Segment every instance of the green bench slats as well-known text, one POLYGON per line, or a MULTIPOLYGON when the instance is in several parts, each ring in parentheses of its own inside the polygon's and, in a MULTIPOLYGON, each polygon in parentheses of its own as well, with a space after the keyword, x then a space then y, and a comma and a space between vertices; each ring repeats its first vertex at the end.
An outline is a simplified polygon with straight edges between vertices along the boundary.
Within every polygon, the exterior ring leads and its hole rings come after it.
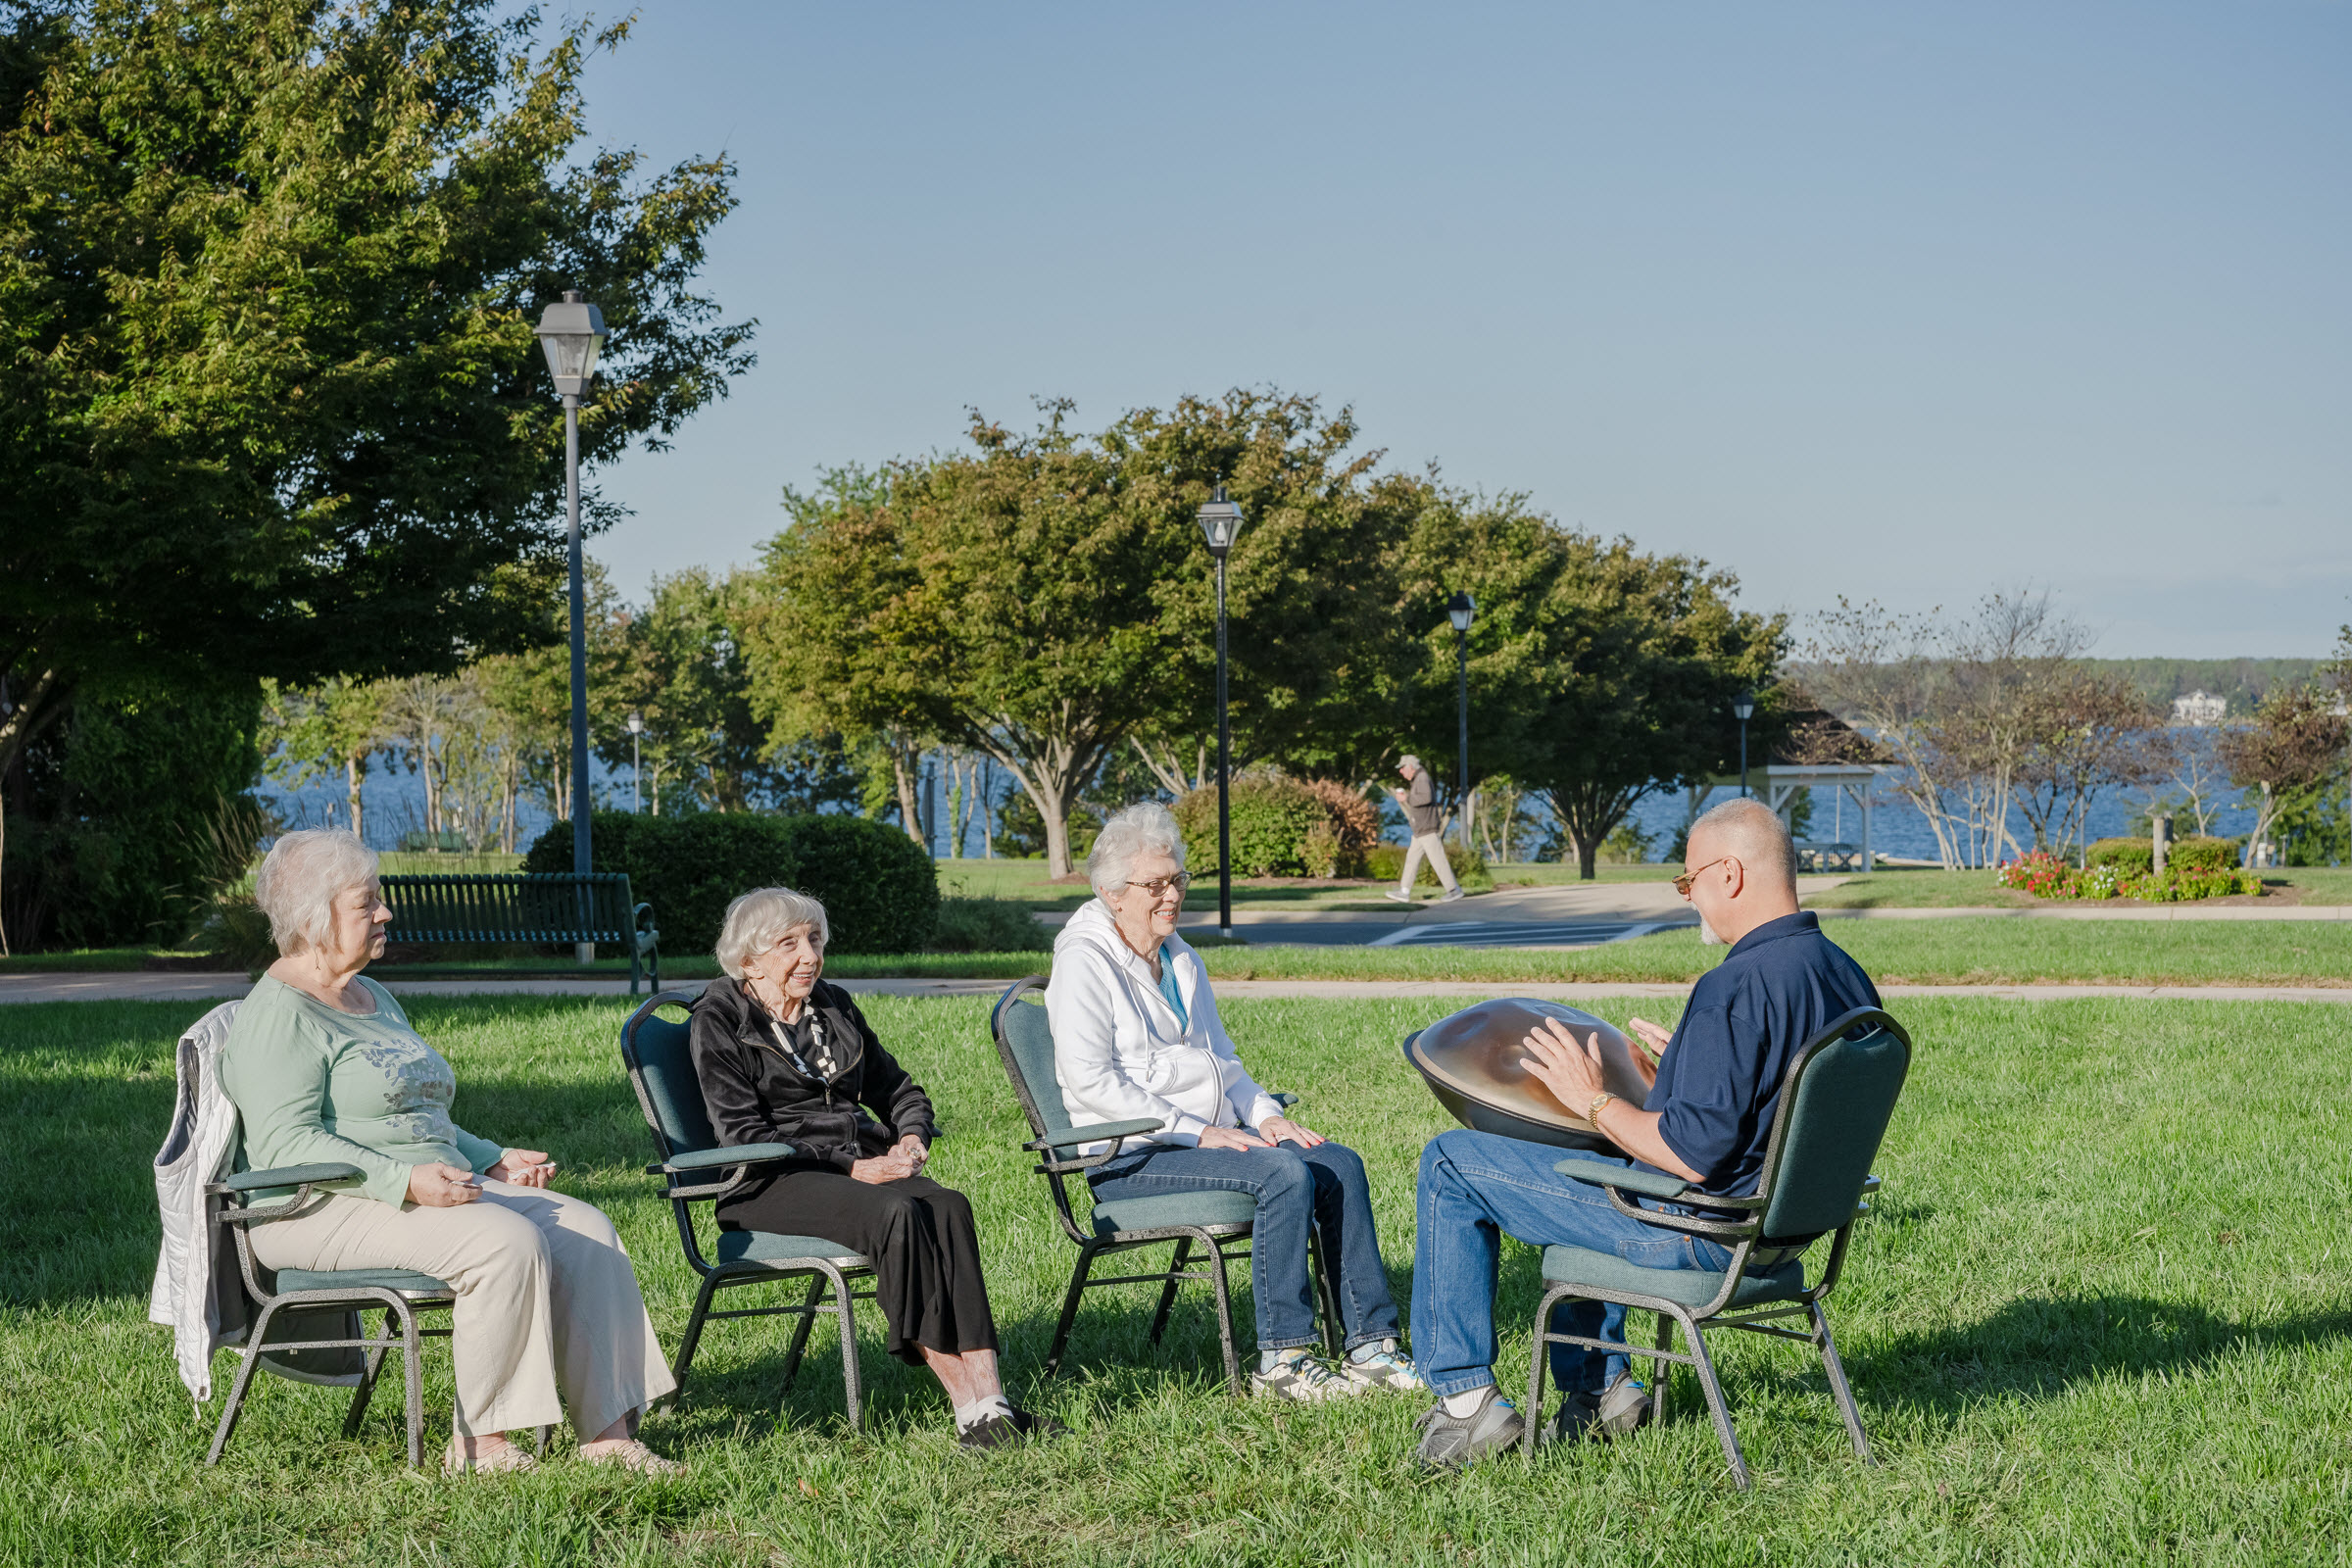
POLYGON ((623 947, 630 955, 632 996, 649 966, 655 989, 660 989, 658 932, 653 928, 651 905, 635 903, 626 873, 436 873, 383 875, 379 883, 393 914, 386 931, 388 941, 426 944, 561 945, 586 943, 623 947))

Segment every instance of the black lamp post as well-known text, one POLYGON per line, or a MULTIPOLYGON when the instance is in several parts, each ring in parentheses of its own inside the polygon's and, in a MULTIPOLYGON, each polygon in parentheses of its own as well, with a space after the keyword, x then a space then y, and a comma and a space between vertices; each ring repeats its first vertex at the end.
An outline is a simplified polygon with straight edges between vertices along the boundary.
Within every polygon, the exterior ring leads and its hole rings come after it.
POLYGON ((1747 726, 1756 705, 1752 692, 1744 692, 1734 700, 1732 709, 1740 724, 1740 772, 1741 797, 1749 796, 1748 778, 1747 726))
POLYGON ((1450 597, 1447 608, 1450 622, 1457 635, 1458 719, 1457 785, 1461 839, 1465 852, 1471 846, 1471 833, 1468 816, 1470 780, 1467 712, 1466 639, 1474 618, 1475 601, 1467 592, 1458 591, 1450 597))
POLYGON ((1229 785, 1228 665, 1227 662, 1226 559, 1244 521, 1240 507, 1227 499, 1225 485, 1216 485, 1211 500, 1198 509, 1197 517, 1215 563, 1216 600, 1216 678, 1219 865, 1219 934, 1231 937, 1229 785))
MULTIPOLYGON (((600 310, 576 290, 568 290, 560 302, 547 306, 536 331, 564 408, 566 507, 568 536, 572 734, 571 756, 574 871, 585 874, 593 868, 589 805, 583 568, 578 481, 579 460, 578 414, 582 398, 591 381, 598 350, 606 333, 600 310)), ((580 960, 593 961, 593 946, 581 943, 580 960)))
POLYGON ((642 813, 641 773, 641 739, 646 727, 640 710, 632 710, 627 717, 626 726, 632 737, 632 810, 636 813, 642 813))

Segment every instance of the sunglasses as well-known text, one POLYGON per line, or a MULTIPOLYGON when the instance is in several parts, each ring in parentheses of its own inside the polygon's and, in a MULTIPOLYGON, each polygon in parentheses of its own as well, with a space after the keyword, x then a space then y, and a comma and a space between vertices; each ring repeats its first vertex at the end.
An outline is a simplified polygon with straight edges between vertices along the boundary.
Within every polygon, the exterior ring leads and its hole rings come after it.
POLYGON ((1151 901, 1155 903, 1164 898, 1171 889, 1181 898, 1188 891, 1193 879, 1190 873, 1181 872, 1169 877, 1155 878, 1145 881, 1131 881, 1126 885, 1144 890, 1151 901))
POLYGON ((1685 871, 1672 878, 1672 882, 1679 895, 1686 897, 1690 895, 1692 885, 1698 876, 1715 865, 1735 860, 1736 857, 1726 856, 1699 867, 1685 871))

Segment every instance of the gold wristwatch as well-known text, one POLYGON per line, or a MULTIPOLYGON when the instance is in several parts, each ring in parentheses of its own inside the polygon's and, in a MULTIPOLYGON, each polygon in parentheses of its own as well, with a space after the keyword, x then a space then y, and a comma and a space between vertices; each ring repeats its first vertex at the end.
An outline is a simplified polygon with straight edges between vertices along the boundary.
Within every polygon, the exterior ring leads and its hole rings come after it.
POLYGON ((1594 1097, 1588 1108, 1587 1119, 1589 1123, 1597 1128, 1597 1115, 1602 1106, 1610 1101, 1621 1098, 1611 1092, 1603 1091, 1594 1097))

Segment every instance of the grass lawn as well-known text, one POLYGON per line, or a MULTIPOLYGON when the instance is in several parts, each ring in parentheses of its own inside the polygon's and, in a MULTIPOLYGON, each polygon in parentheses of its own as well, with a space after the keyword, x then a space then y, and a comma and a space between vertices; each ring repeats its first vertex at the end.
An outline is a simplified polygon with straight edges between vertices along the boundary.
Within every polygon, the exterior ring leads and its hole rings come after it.
MULTIPOLYGON (((867 1348, 869 1430, 845 1434, 831 1329, 819 1327, 803 1382, 776 1407, 783 1331, 770 1321, 714 1325, 682 1407, 649 1422, 649 1439, 691 1466, 683 1480, 642 1483, 563 1459, 530 1476, 449 1483, 403 1472, 395 1401, 382 1396, 358 1440, 340 1439, 341 1394, 266 1379, 220 1470, 197 1467, 210 1429, 171 1371, 168 1333, 143 1321, 156 1239, 147 1164, 171 1107, 170 1042, 197 1006, 81 1003, 14 1008, 0 1046, 1 1146, 14 1199, 0 1217, 0 1563, 64 1564, 1628 1563, 2340 1562, 2351 1535, 2352 1344, 2337 1239, 2352 1184, 2338 1158, 2352 1018, 2335 1006, 2084 1001, 2048 1004, 1932 1000, 1902 1007, 1921 1052, 1880 1166, 1888 1186, 1831 1305, 1882 1467, 1854 1461, 1819 1375, 1792 1345, 1725 1343, 1719 1353, 1758 1488, 1733 1492, 1688 1378, 1672 1424, 1625 1443, 1424 1478, 1407 1461, 1419 1400, 1391 1396, 1312 1409, 1236 1405, 1214 1386, 1215 1333, 1196 1286, 1157 1350, 1145 1347, 1146 1289, 1091 1295, 1064 1380, 1037 1376, 1069 1260, 1016 1144, 1023 1130, 985 1038, 985 1002, 872 1002, 868 1015, 933 1090, 951 1132, 933 1169, 973 1196, 1014 1392, 1079 1429, 1078 1440, 987 1457, 956 1449, 936 1385, 867 1348)), ((629 1241, 661 1333, 673 1344, 691 1296, 666 1210, 638 1172, 647 1141, 614 1060, 618 1004, 546 999, 416 1000, 413 1014, 458 1068, 465 1124, 559 1152, 565 1188, 606 1205, 629 1241)), ((1409 1281, 1413 1157, 1446 1118, 1396 1056, 1396 1040, 1445 1004, 1233 1000, 1227 1015, 1261 1078, 1307 1095, 1309 1121, 1366 1152, 1394 1285, 1409 1281)), ((1503 1268, 1501 1374, 1523 1378, 1537 1257, 1513 1246, 1503 1268)), ((447 1349, 426 1352, 432 1421, 448 1420, 447 1349)))

